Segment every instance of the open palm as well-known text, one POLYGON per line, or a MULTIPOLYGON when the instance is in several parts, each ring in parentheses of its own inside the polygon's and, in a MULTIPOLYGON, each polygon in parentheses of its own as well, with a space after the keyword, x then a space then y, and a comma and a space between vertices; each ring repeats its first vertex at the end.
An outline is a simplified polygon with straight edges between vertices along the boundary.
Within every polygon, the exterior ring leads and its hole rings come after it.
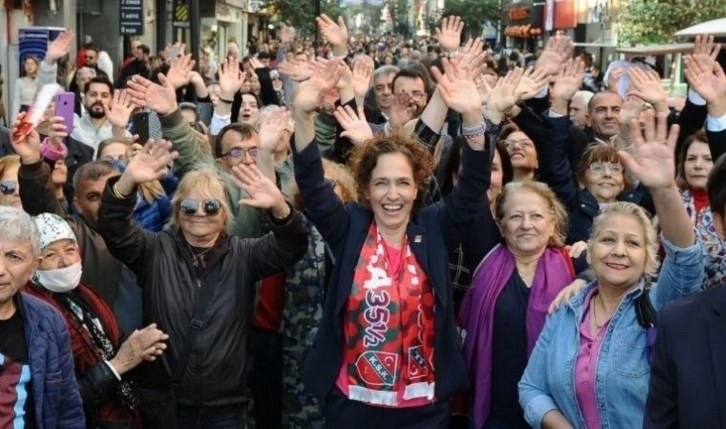
POLYGON ((127 83, 127 89, 128 93, 131 97, 133 103, 139 106, 148 108, 162 115, 168 115, 177 109, 176 96, 176 92, 172 84, 163 74, 159 74, 159 80, 161 85, 153 83, 149 80, 137 75, 127 83))
POLYGON ((487 107, 489 109, 503 114, 517 103, 518 97, 515 92, 518 84, 523 74, 523 69, 519 68, 516 68, 508 72, 504 77, 499 79, 497 83, 492 90, 489 95, 487 107))
POLYGON ((129 161, 124 172, 124 174, 135 183, 143 183, 160 179, 166 176, 169 172, 168 167, 172 161, 178 157, 178 153, 171 151, 172 147, 171 143, 163 140, 156 144, 153 140, 144 146, 143 150, 137 152, 129 161))
POLYGON ((436 28, 436 37, 442 49, 446 50, 448 52, 452 52, 457 50, 460 44, 461 35, 464 25, 460 17, 456 16, 443 18, 441 28, 436 28))
POLYGON ((353 144, 359 144, 369 139, 373 138, 373 134, 365 116, 363 107, 359 105, 356 113, 350 106, 338 106, 334 113, 335 118, 344 130, 341 134, 341 137, 349 138, 353 144))
POLYGON ((104 106, 106 117, 113 127, 121 128, 125 128, 128 124, 131 114, 135 107, 132 101, 130 94, 125 90, 120 90, 115 92, 111 103, 108 107, 104 106))
POLYGON ((240 164, 232 168, 234 182, 249 195, 249 198, 244 198, 239 201, 240 204, 263 209, 270 209, 285 199, 277 186, 271 180, 261 173, 257 167, 253 164, 240 164))
POLYGON ((638 120, 633 119, 630 124, 631 140, 636 151, 635 158, 625 151, 620 151, 620 156, 627 170, 645 186, 651 189, 664 188, 675 185, 675 160, 674 153, 679 129, 678 125, 673 125, 669 134, 667 128, 667 113, 660 113, 657 117, 650 111, 645 114, 644 128, 642 133, 638 120))
POLYGON ((259 129, 259 148, 273 153, 277 148, 283 131, 288 127, 290 119, 290 113, 283 108, 282 108, 270 113, 266 113, 259 129))

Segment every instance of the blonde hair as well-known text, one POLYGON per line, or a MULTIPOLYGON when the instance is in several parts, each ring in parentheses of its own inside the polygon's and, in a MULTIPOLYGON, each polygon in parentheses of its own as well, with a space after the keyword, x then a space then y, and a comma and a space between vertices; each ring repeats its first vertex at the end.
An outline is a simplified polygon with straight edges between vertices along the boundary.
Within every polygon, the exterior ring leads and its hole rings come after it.
POLYGON ((186 173, 180 182, 171 202, 172 204, 172 213, 171 222, 175 225, 179 225, 180 215, 179 203, 186 198, 195 190, 200 190, 207 198, 216 199, 220 201, 224 218, 224 226, 226 227, 230 221, 231 217, 231 212, 229 206, 225 184, 221 177, 213 168, 205 166, 196 170, 186 173))
POLYGON ((591 249, 595 245, 595 240, 602 228, 603 224, 608 217, 616 214, 629 215, 636 219, 642 228, 646 243, 645 242, 646 260, 644 274, 647 279, 651 280, 655 278, 660 264, 658 256, 658 252, 659 244, 656 231, 643 208, 634 203, 626 202, 614 202, 605 205, 601 208, 600 212, 594 219, 590 237, 588 241, 588 253, 592 254, 591 249))
MULTIPOLYGON (((342 199, 344 203, 353 202, 357 202, 357 190, 354 178, 350 170, 344 165, 326 159, 322 159, 323 167, 324 170, 330 178, 336 181, 342 192, 342 199)), ((304 209, 304 203, 296 183, 295 185, 291 203, 298 209, 304 209)))
POLYGON ((0 159, 0 176, 1 178, 10 167, 20 166, 20 155, 7 155, 1 158, 0 159))
POLYGON ((528 191, 538 195, 545 200, 553 217, 554 229, 553 234, 547 245, 558 248, 564 247, 567 233, 568 215, 566 210, 553 191, 545 184, 540 182, 528 180, 507 183, 504 187, 501 193, 497 196, 495 214, 497 222, 500 226, 505 216, 504 207, 507 197, 516 192, 528 191))

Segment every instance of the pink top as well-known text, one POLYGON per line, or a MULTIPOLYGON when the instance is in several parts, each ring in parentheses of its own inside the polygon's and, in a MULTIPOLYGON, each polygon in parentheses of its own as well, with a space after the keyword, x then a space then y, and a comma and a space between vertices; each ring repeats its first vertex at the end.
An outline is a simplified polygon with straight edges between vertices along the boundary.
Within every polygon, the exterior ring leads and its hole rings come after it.
MULTIPOLYGON (((395 408, 405 408, 418 407, 431 404, 437 399, 429 400, 425 398, 404 399, 404 395, 406 388, 405 383, 399 383, 397 392, 398 406, 395 408)), ((388 272, 389 276, 394 276, 400 268, 402 253, 402 248, 396 248, 390 245, 384 240, 387 255, 389 263, 388 272)), ((347 374, 347 363, 344 357, 336 382, 336 385, 347 398, 349 396, 349 392, 347 374)), ((345 357, 345 350, 347 342, 347 337, 342 352, 345 357)), ((382 405, 371 404, 373 406, 390 408, 382 405)))
POLYGON ((575 385, 576 397, 587 428, 590 429, 600 429, 600 423, 597 402, 595 380, 599 352, 605 335, 609 320, 600 328, 596 336, 591 336, 590 327, 591 304, 597 289, 593 289, 588 295, 585 300, 587 306, 583 320, 580 326, 580 346, 577 357, 575 368, 575 385))

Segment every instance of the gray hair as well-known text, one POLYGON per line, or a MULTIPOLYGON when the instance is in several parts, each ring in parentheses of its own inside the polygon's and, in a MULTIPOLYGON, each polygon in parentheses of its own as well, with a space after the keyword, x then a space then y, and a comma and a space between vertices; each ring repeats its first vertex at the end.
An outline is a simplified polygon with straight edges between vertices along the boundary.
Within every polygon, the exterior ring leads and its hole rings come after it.
POLYGON ((593 92, 585 90, 578 90, 571 99, 574 100, 578 98, 582 98, 583 102, 583 103, 586 107, 589 103, 591 98, 595 95, 593 92))
POLYGON ((385 65, 380 67, 374 71, 373 76, 374 81, 380 77, 382 76, 386 76, 389 74, 393 74, 398 73, 399 69, 397 66, 389 65, 385 65))
POLYGON ((21 242, 26 241, 31 244, 33 258, 40 256, 40 246, 38 229, 35 223, 27 213, 21 210, 12 207, 4 206, 0 206, 0 237, 21 242))

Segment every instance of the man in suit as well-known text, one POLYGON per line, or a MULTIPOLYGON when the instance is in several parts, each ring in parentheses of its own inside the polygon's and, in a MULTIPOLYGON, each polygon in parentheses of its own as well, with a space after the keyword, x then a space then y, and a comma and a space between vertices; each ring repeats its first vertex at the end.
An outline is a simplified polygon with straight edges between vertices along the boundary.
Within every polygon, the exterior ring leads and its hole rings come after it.
MULTIPOLYGON (((644 422, 644 429, 669 428, 726 428, 726 287, 721 285, 665 307, 658 315, 657 338, 654 349, 650 386, 644 422)), ((726 155, 722 155, 711 171, 708 182, 708 195, 715 228, 721 239, 726 238, 726 184, 726 155)))

